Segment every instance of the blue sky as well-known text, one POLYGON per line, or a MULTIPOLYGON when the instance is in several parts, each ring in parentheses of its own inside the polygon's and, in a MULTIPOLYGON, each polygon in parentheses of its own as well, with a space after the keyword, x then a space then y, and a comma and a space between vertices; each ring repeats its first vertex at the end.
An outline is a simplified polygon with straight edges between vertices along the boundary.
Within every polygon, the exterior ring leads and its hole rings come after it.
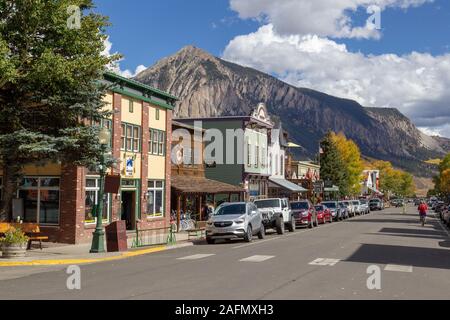
POLYGON ((448 81, 447 77, 442 78, 450 52, 450 0, 373 0, 372 2, 382 5, 381 28, 377 37, 365 32, 364 36, 355 38, 333 27, 334 19, 347 18, 351 28, 364 27, 368 15, 365 8, 370 4, 370 0, 356 0, 360 5, 355 12, 345 6, 350 0, 190 0, 95 0, 97 11, 110 17, 111 26, 108 30, 113 52, 121 52, 125 59, 119 63, 121 70, 134 70, 141 65, 149 67, 160 59, 176 52, 184 46, 192 44, 220 57, 265 71, 295 85, 306 86, 332 94, 352 98, 367 106, 396 107, 413 119, 419 127, 430 133, 450 136, 450 107, 446 93, 436 91, 439 85, 431 85, 430 81, 448 81), (293 61, 291 65, 271 65, 271 61, 263 61, 258 49, 273 52, 271 59, 285 60, 286 51, 297 56, 301 63, 293 61), (380 70, 375 72, 375 68, 394 69, 391 78, 399 77, 406 80, 399 87, 406 91, 387 92, 392 86, 380 70), (329 82, 317 77, 318 72, 316 64, 323 65, 328 70, 340 69, 339 74, 352 73, 347 77, 339 78, 330 72, 325 75, 329 82), (304 7, 314 2, 314 5, 333 3, 342 10, 339 16, 331 16, 337 10, 320 12, 313 7, 304 7), (316 55, 305 54, 304 46, 318 50, 316 55), (326 56, 334 56, 333 60, 342 59, 339 66, 333 65, 333 61, 326 60, 326 56), (439 117, 420 110, 432 108, 438 112, 439 117), (410 99, 397 98, 414 89, 410 99), (406 72, 410 66, 421 78, 406 72), (303 37, 316 35, 320 39, 315 41, 303 37), (249 40, 265 44, 251 47, 249 40), (296 44, 292 47, 292 37, 299 37, 296 44), (362 73, 374 73, 372 77, 365 77, 362 73), (420 56, 411 56, 411 52, 419 52, 420 56), (406 8, 401 6, 402 1, 409 4, 406 8), (363 86, 378 86, 377 90, 363 86), (284 43, 284 49, 280 49, 279 43, 284 43), (277 4, 292 5, 285 8, 277 4), (302 12, 303 8, 308 8, 309 12, 302 12), (385 56, 392 53, 395 58, 385 56), (345 52, 340 48, 345 44, 345 52), (355 70, 362 71, 358 75, 355 70))

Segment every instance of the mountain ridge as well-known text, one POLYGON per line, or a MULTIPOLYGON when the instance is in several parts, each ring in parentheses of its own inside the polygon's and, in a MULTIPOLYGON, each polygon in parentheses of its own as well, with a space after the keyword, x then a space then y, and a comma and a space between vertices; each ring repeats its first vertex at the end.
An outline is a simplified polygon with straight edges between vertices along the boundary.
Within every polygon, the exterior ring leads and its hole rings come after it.
POLYGON ((396 165, 411 172, 429 176, 433 174, 434 168, 424 163, 424 160, 441 157, 444 153, 442 146, 446 144, 446 139, 440 140, 428 136, 418 130, 410 120, 396 109, 382 108, 365 108, 355 101, 326 94, 312 89, 295 87, 260 71, 218 58, 194 46, 187 46, 175 54, 162 59, 151 67, 138 74, 134 79, 178 96, 180 100, 176 105, 174 117, 204 117, 248 115, 252 108, 260 102, 266 103, 270 113, 281 120, 285 129, 289 132, 291 139, 305 148, 297 155, 304 158, 313 158, 317 152, 319 139, 329 130, 345 134, 359 145, 363 154, 378 159, 391 161, 396 165))

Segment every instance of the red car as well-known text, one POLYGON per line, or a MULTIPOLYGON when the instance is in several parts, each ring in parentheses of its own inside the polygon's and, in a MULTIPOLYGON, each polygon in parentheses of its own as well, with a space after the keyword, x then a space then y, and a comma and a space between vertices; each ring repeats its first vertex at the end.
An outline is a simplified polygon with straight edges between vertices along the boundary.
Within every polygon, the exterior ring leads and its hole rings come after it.
POLYGON ((317 218, 320 223, 324 224, 327 222, 333 223, 333 218, 331 212, 330 208, 329 210, 325 205, 317 205, 316 204, 315 209, 317 213, 317 218))
POLYGON ((312 229, 314 226, 318 226, 318 221, 316 213, 313 205, 307 199, 302 201, 295 201, 290 203, 290 207, 293 215, 296 221, 296 226, 307 226, 312 229))

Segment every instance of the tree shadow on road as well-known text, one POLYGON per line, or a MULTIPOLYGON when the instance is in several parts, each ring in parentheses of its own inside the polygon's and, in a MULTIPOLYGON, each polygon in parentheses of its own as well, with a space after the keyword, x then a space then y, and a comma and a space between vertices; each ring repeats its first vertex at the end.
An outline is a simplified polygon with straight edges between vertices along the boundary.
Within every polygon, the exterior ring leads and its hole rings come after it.
POLYGON ((450 269, 450 250, 444 249, 400 246, 373 244, 362 244, 358 250, 344 261, 374 264, 393 264, 404 265, 427 268, 450 269))
POLYGON ((384 233, 404 234, 415 235, 423 235, 436 236, 440 236, 440 240, 441 239, 447 236, 447 234, 441 230, 442 231, 437 230, 439 231, 428 229, 413 229, 395 228, 391 228, 387 227, 389 228, 383 228, 377 232, 384 233))

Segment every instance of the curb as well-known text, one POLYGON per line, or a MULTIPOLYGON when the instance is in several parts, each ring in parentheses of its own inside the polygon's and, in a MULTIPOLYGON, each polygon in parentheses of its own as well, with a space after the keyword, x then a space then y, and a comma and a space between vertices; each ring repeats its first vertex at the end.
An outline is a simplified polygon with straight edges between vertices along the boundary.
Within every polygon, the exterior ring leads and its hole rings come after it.
POLYGON ((40 260, 24 261, 0 261, 0 267, 8 267, 31 266, 46 266, 69 265, 73 265, 90 264, 97 263, 120 260, 159 252, 181 248, 195 245, 191 242, 187 242, 174 245, 170 245, 162 246, 139 250, 126 252, 116 256, 105 257, 101 258, 71 259, 40 260))

